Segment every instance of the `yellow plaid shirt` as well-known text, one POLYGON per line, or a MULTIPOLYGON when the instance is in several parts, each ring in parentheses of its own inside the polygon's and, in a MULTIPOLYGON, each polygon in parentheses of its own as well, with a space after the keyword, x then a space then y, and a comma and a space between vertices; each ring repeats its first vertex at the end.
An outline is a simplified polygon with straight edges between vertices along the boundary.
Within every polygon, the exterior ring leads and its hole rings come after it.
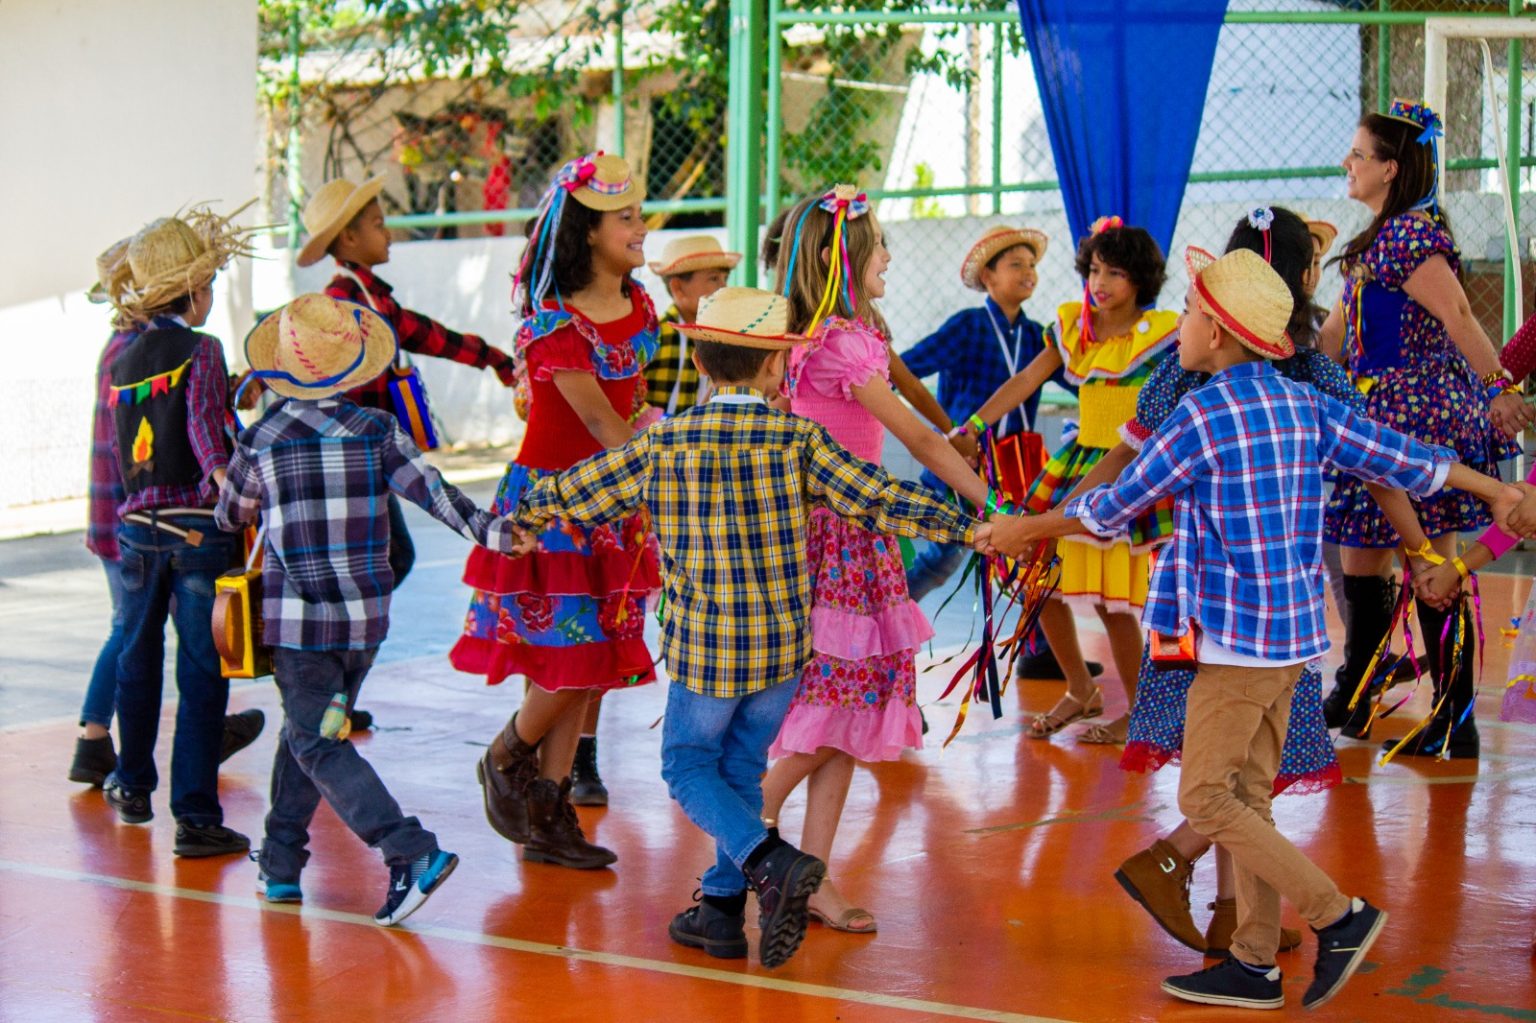
POLYGON ((661 645, 672 678, 698 694, 725 697, 741 696, 798 678, 812 653, 809 623, 812 595, 806 544, 809 511, 814 501, 867 530, 946 542, 971 542, 976 522, 918 484, 895 479, 879 467, 852 457, 820 424, 766 406, 758 391, 726 386, 710 402, 651 426, 622 447, 603 452, 556 476, 544 477, 525 496, 512 518, 525 528, 538 529, 555 516, 583 525, 617 521, 648 505, 662 553, 667 612, 661 645))
POLYGON ((659 343, 656 352, 643 370, 647 388, 647 402, 665 413, 677 414, 698 404, 701 380, 698 371, 687 354, 684 339, 675 326, 681 319, 675 304, 664 313, 659 322, 659 343), (675 405, 671 404, 676 391, 675 405))

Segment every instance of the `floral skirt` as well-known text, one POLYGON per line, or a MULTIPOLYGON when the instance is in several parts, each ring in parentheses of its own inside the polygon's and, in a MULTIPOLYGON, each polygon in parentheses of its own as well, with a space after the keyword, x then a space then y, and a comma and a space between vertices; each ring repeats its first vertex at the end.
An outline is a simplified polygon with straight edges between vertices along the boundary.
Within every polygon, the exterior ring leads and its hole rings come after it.
MULTIPOLYGON (((1491 426, 1486 397, 1463 363, 1458 360, 1429 359, 1381 374, 1366 396, 1367 414, 1374 421, 1427 443, 1451 448, 1460 462, 1475 470, 1498 477, 1497 460, 1515 457, 1518 449, 1491 426)), ((1401 540, 1360 479, 1341 475, 1327 504, 1324 523, 1324 539, 1342 546, 1368 548, 1396 547, 1401 540)), ((1429 537, 1482 529, 1492 520, 1482 502, 1464 491, 1448 488, 1414 504, 1425 533, 1429 537)))
POLYGON ((824 508, 814 510, 808 530, 808 552, 813 588, 811 621, 813 650, 770 756, 776 758, 832 746, 862 761, 893 760, 906 749, 922 748, 920 715, 915 700, 915 652, 933 633, 932 626, 909 595, 897 540, 851 525, 824 508))
MULTIPOLYGON (((660 585, 656 548, 640 515, 613 526, 581 527, 556 518, 539 535, 536 551, 516 559, 478 546, 471 551, 463 579, 474 589, 462 634, 450 653, 450 662, 459 671, 484 675, 493 686, 515 673, 548 691, 570 688, 610 689, 655 681, 654 660, 643 638, 646 595, 660 585)), ((491 511, 505 515, 515 508, 524 489, 549 472, 511 464, 504 475, 491 511)))
POLYGON ((1536 723, 1536 586, 1532 592, 1520 621, 1518 633, 1510 660, 1508 686, 1505 691, 1500 712, 1500 719, 1506 721, 1536 723))
MULTIPOLYGON (((1150 571, 1149 550, 1172 534, 1171 503, 1161 502, 1145 515, 1133 522, 1126 540, 1109 541, 1079 536, 1061 539, 1056 547, 1061 561, 1061 578, 1056 595, 1076 605, 1101 605, 1111 612, 1130 613, 1140 610, 1146 603, 1150 571)), ((1030 486, 1023 506, 1028 513, 1041 514, 1060 504, 1106 454, 1106 449, 1084 446, 1070 441, 1053 455, 1038 478, 1030 486)))
MULTIPOLYGON (((1180 757, 1184 734, 1187 693, 1194 679, 1194 671, 1155 669, 1151 663, 1149 650, 1144 650, 1127 742, 1120 764, 1123 770, 1151 772, 1180 757)), ((1322 701, 1322 674, 1314 662, 1305 667, 1293 692, 1290 716, 1273 794, 1289 791, 1301 794, 1325 790, 1341 783, 1342 775, 1324 719, 1322 701)))

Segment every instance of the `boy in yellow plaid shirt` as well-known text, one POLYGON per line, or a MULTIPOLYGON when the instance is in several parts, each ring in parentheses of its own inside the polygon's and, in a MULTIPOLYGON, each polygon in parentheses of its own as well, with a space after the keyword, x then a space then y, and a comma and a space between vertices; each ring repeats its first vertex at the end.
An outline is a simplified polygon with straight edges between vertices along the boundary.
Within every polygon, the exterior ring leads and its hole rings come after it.
POLYGON ((811 596, 805 537, 812 500, 871 530, 939 541, 985 546, 991 527, 936 499, 922 485, 901 481, 846 452, 819 424, 769 407, 782 382, 788 349, 806 339, 788 333, 786 300, 756 289, 726 288, 701 303, 697 323, 680 326, 694 344, 693 361, 717 386, 710 401, 654 425, 627 443, 538 482, 510 517, 530 532, 557 516, 581 525, 615 521, 648 506, 664 560, 667 615, 661 647, 672 679, 664 721, 661 774, 686 814, 717 842, 717 863, 703 875, 701 903, 675 916, 668 930, 672 940, 722 959, 747 956, 744 917, 747 888, 758 893, 761 961, 770 968, 789 960, 805 936, 807 900, 823 880, 825 864, 784 841, 762 818, 761 774, 811 649, 809 623, 811 596))

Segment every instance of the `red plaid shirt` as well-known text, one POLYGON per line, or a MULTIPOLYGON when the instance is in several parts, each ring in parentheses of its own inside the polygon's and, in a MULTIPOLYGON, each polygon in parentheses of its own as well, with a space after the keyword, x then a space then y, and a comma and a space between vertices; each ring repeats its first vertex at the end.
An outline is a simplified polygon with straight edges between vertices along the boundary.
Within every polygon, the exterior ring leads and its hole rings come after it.
POLYGON ((114 452, 115 426, 113 413, 109 403, 112 363, 140 330, 136 328, 115 331, 107 343, 98 362, 96 378, 96 402, 93 415, 88 497, 88 520, 85 542, 88 549, 102 559, 115 561, 119 559, 116 533, 119 522, 117 510, 126 497, 120 469, 114 452))
MULTIPOLYGON (((392 286, 382 280, 368 268, 352 262, 338 261, 345 272, 338 273, 326 287, 325 293, 331 297, 368 306, 388 320, 396 332, 402 349, 415 354, 445 358, 478 368, 492 368, 505 386, 513 386, 513 358, 476 335, 456 333, 430 318, 402 307, 392 296, 392 286)), ((388 389, 388 373, 348 393, 347 397, 358 404, 395 413, 388 389)))

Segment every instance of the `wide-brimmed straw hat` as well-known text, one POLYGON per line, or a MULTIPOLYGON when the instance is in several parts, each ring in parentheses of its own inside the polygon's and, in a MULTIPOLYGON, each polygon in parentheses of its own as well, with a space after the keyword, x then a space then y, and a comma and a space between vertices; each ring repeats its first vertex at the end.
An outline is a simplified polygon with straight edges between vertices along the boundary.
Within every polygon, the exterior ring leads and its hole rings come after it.
POLYGON ((384 177, 373 177, 359 185, 343 179, 327 182, 310 197, 302 212, 303 227, 310 237, 301 249, 297 258, 297 266, 304 267, 320 262, 337 236, 367 204, 377 198, 384 185, 384 177))
POLYGON ((1295 354, 1294 344, 1285 330, 1295 305, 1292 293, 1278 273, 1259 254, 1247 249, 1237 249, 1218 258, 1203 249, 1191 246, 1186 251, 1185 262, 1201 308, 1249 349, 1267 359, 1285 359, 1295 354))
POLYGON ((98 304, 104 304, 110 300, 109 287, 113 276, 119 273, 126 259, 128 247, 132 236, 119 240, 96 257, 95 263, 97 274, 97 281, 89 287, 86 293, 87 301, 98 304))
POLYGON ((566 190, 572 199, 593 210, 610 211, 624 209, 642 202, 645 197, 645 185, 634 178, 630 166, 623 157, 599 151, 572 161, 563 168, 557 177, 557 183, 566 190))
POLYGON ((785 350, 805 342, 805 336, 788 332, 789 305, 784 297, 774 293, 752 288, 726 287, 701 300, 695 323, 677 325, 678 330, 693 341, 709 341, 744 347, 773 350, 785 350))
POLYGON ((990 230, 969 250, 962 264, 960 275, 965 286, 971 290, 985 291, 980 279, 981 270, 998 254, 1008 249, 1021 245, 1029 247, 1034 253, 1037 261, 1043 259, 1048 243, 1048 236, 1036 229, 1003 226, 990 230))
POLYGON ((705 269, 732 270, 743 259, 742 254, 724 251, 716 239, 708 235, 696 235, 677 238, 669 242, 664 249, 660 261, 648 263, 649 269, 660 277, 668 277, 705 269))
POLYGON ((180 215, 156 220, 130 238, 122 262, 111 272, 106 289, 110 301, 123 314, 137 321, 147 320, 151 312, 210 283, 214 277, 234 256, 251 254, 250 239, 255 229, 236 227, 232 220, 256 201, 251 200, 224 218, 199 205, 180 215))
POLYGON ((388 321, 365 306, 315 293, 301 295, 263 320, 246 337, 245 354, 254 375, 281 396, 314 400, 350 390, 377 378, 394 361, 397 351, 397 338, 388 321))
POLYGON ((1322 252, 1326 254, 1338 236, 1339 230, 1336 226, 1327 221, 1303 218, 1305 224, 1310 234, 1318 241, 1322 252))

